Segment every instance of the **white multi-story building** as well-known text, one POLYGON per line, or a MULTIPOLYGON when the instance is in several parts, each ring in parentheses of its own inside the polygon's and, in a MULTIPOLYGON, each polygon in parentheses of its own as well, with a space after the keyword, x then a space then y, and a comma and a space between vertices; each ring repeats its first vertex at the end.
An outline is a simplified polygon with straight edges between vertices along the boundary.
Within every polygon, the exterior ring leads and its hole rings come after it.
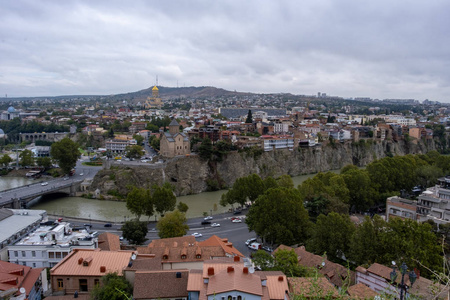
POLYGON ((450 177, 447 176, 439 179, 438 178, 439 184, 433 187, 429 188, 420 195, 418 196, 417 207, 417 217, 419 221, 426 221, 427 219, 431 219, 435 222, 439 224, 448 223, 450 222, 450 177))
POLYGON ((277 133, 285 133, 289 132, 289 124, 285 122, 275 122, 274 125, 274 132, 277 133))
POLYGON ((280 136, 261 136, 264 151, 270 151, 280 149, 293 149, 294 147, 294 138, 292 137, 280 136))
POLYGON ((9 258, 10 262, 35 268, 46 267, 53 267, 62 259, 68 255, 74 248, 89 248, 93 249, 98 247, 98 241, 97 237, 91 234, 85 229, 77 231, 72 230, 69 223, 64 222, 53 225, 42 225, 36 230, 22 239, 14 245, 8 246, 9 258))

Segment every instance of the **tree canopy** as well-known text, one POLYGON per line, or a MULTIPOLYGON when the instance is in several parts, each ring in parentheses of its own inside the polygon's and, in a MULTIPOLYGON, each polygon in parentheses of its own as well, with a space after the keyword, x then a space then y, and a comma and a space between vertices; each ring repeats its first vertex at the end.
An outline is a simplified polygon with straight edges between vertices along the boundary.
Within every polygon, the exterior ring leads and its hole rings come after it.
POLYGON ((128 240, 131 244, 140 245, 146 241, 146 235, 148 232, 148 228, 146 222, 142 222, 137 220, 130 220, 132 221, 127 221, 122 227, 123 237, 128 240))
POLYGON ((52 144, 50 153, 53 159, 57 161, 60 167, 65 174, 69 174, 72 169, 76 166, 76 163, 81 154, 78 148, 78 144, 70 139, 71 138, 66 137, 60 141, 52 144))
POLYGON ((180 237, 185 235, 189 229, 189 226, 186 224, 187 220, 185 214, 179 211, 180 210, 175 210, 175 211, 168 213, 163 217, 159 220, 156 226, 158 230, 158 234, 160 238, 165 238, 180 237))
POLYGON ((101 278, 101 284, 94 287, 91 293, 92 299, 96 299, 101 300, 105 299, 112 300, 128 300, 132 298, 133 290, 132 285, 123 277, 125 276, 120 276, 116 273, 109 273, 101 278))

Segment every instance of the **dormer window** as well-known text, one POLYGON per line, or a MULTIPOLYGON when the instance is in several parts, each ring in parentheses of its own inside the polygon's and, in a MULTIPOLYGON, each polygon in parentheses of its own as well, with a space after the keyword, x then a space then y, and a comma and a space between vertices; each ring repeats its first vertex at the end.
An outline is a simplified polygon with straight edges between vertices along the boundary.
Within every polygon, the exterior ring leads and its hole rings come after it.
POLYGON ((186 259, 186 255, 182 255, 181 258, 182 259, 186 259))
POLYGON ((201 255, 199 254, 197 254, 196 257, 197 259, 201 259, 201 255))
POLYGON ((168 256, 167 255, 163 255, 163 259, 166 260, 168 259, 168 256))

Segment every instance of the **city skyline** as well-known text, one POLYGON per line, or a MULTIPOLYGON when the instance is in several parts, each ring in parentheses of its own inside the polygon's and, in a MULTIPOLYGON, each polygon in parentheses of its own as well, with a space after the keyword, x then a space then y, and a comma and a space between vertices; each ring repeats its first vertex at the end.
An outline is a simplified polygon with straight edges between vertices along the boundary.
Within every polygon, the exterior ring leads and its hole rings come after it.
POLYGON ((413 0, 406 3, 379 1, 375 3, 364 3, 356 1, 276 1, 230 1, 188 1, 155 2, 135 1, 127 4, 117 1, 38 2, 22 0, 2 3, 4 25, 0 29, 0 96, 17 97, 38 96, 118 94, 142 90, 158 82, 161 86, 210 86, 243 92, 262 93, 285 93, 314 95, 321 91, 333 96, 347 97, 394 98, 422 100, 427 99, 448 102, 450 71, 449 43, 446 32, 450 22, 446 16, 450 4, 440 0, 428 3, 413 0))

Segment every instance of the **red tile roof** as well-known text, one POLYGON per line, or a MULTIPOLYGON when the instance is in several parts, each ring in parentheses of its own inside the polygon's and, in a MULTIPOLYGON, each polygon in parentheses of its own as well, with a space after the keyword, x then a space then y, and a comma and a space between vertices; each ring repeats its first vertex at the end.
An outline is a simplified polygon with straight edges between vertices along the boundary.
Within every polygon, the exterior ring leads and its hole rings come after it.
POLYGON ((239 291, 259 296, 263 295, 261 280, 259 276, 249 273, 244 273, 242 266, 238 266, 228 266, 226 270, 222 270, 209 278, 206 295, 212 295, 229 291, 239 291))
POLYGON ((121 249, 120 246, 120 237, 117 235, 107 232, 103 233, 98 236, 98 246, 101 250, 108 251, 118 251, 121 249))
POLYGON ((363 283, 359 283, 357 284, 349 287, 347 291, 347 292, 351 298, 352 299, 372 299, 379 294, 377 293, 364 284, 363 283))
POLYGON ((0 261, 0 291, 5 291, 14 288, 20 289, 23 286, 26 290, 27 296, 32 288, 38 280, 42 271, 44 268, 33 269, 29 267, 3 261, 0 261))
POLYGON ((136 299, 182 298, 187 298, 188 296, 187 288, 189 271, 187 270, 170 270, 168 271, 136 271, 135 276, 133 298, 136 299))
POLYGON ((326 278, 322 277, 314 278, 316 277, 304 277, 300 278, 296 277, 289 277, 288 280, 291 293, 297 296, 302 296, 308 298, 313 298, 315 299, 324 298, 329 295, 334 298, 338 296, 338 291, 326 278))

